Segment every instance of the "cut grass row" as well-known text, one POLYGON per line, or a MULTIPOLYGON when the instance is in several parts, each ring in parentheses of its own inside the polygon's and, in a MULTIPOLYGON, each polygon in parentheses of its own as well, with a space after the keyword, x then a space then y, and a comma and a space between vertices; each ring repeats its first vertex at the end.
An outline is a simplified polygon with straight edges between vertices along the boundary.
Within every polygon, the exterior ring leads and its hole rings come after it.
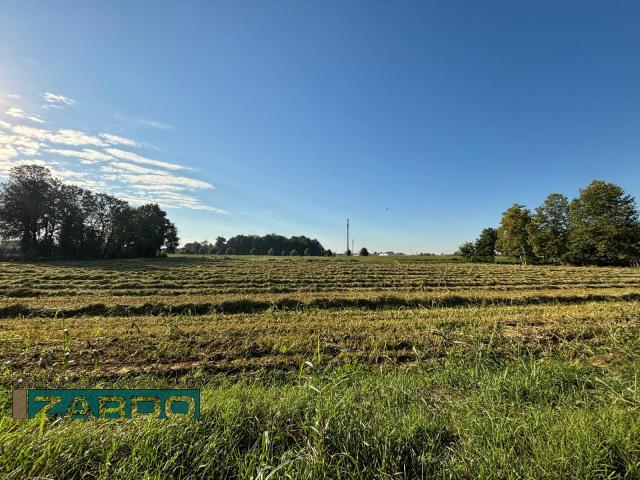
POLYGON ((592 268, 497 265, 407 263, 380 263, 359 261, 335 261, 331 259, 318 259, 301 261, 282 259, 269 261, 261 260, 189 259, 171 258, 144 261, 132 260, 87 263, 65 262, 32 263, 0 262, 0 294, 7 297, 68 296, 100 293, 105 296, 118 295, 167 295, 245 293, 277 293, 349 291, 413 290, 464 289, 481 288, 501 290, 512 288, 544 289, 580 287, 589 288, 629 288, 640 285, 640 270, 628 268, 592 268))
POLYGON ((544 359, 553 358, 624 370, 638 365, 640 348, 640 305, 636 302, 595 302, 577 305, 536 305, 513 307, 482 307, 459 309, 403 309, 376 311, 346 309, 340 310, 272 311, 248 315, 171 316, 87 317, 69 319, 35 318, 20 322, 13 319, 0 321, 0 362, 13 384, 59 384, 67 379, 94 381, 142 376, 178 378, 183 382, 196 381, 215 375, 236 375, 265 370, 294 371, 306 361, 323 366, 354 364, 369 366, 420 368, 448 358, 488 358, 513 361, 524 358, 544 359), (67 350, 69 364, 63 364, 67 350), (63 341, 66 328, 69 341, 63 341))
POLYGON ((354 308, 373 310, 379 309, 464 307, 545 304, 577 304, 595 301, 631 301, 640 299, 640 287, 625 288, 526 290, 497 291, 489 290, 446 290, 430 292, 402 291, 387 295, 382 295, 373 291, 329 292, 320 294, 299 292, 294 295, 276 294, 250 295, 245 294, 191 295, 165 297, 156 295, 118 296, 89 295, 79 298, 72 296, 25 298, 0 298, 0 318, 48 317, 109 316, 154 315, 203 315, 215 313, 233 314, 238 313, 255 313, 270 310, 304 310, 354 308))

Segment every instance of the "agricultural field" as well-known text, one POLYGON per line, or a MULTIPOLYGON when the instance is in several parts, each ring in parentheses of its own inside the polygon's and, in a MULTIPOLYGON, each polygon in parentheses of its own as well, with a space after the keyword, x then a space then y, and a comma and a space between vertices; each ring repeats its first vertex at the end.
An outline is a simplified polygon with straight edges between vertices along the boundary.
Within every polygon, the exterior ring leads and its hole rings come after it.
POLYGON ((640 269, 472 264, 434 261, 434 257, 358 258, 175 256, 157 259, 78 262, 0 262, 0 478, 409 478, 640 478, 640 269), (129 421, 14 420, 10 418, 10 389, 39 386, 96 388, 119 387, 197 387, 202 389, 202 417, 199 421, 138 419, 129 421))

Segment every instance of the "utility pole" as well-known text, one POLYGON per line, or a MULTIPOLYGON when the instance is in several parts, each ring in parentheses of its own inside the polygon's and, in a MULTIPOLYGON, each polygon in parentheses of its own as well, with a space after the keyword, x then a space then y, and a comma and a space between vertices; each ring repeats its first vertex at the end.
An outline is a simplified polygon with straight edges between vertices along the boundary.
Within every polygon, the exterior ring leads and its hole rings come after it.
POLYGON ((347 236, 347 252, 345 253, 348 253, 349 249, 349 220, 347 217, 347 226, 346 230, 347 236))
POLYGON ((353 238, 352 241, 352 246, 351 251, 353 256, 355 254, 354 251, 354 244, 355 240, 353 238))

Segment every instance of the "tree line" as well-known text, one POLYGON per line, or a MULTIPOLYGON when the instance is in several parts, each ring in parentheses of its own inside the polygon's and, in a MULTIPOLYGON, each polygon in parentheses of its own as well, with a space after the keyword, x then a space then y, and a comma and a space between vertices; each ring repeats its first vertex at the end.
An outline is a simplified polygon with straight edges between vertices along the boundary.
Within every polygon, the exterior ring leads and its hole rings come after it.
POLYGON ((460 246, 458 253, 471 261, 494 262, 496 253, 514 257, 524 264, 530 262, 553 263, 564 263, 580 265, 635 265, 640 258, 640 226, 639 215, 634 198, 617 185, 594 179, 587 187, 580 190, 578 197, 569 201, 567 197, 558 193, 549 194, 533 214, 526 206, 515 203, 503 213, 499 228, 485 228, 475 242, 467 242, 460 246))
POLYGON ((0 238, 18 240, 21 254, 31 257, 82 259, 97 258, 150 257, 160 254, 162 248, 169 252, 175 251, 179 242, 175 226, 157 204, 146 204, 134 208, 125 201, 104 193, 95 193, 77 186, 66 184, 53 177, 47 168, 35 165, 23 165, 11 169, 7 180, 0 184, 0 238))
POLYGON ((293 236, 289 238, 275 234, 261 235, 238 235, 228 239, 218 236, 213 244, 207 241, 186 243, 179 251, 180 253, 193 254, 215 254, 238 255, 255 255, 288 256, 292 255, 317 256, 332 255, 331 250, 325 250, 321 243, 316 239, 311 239, 305 236, 293 236))

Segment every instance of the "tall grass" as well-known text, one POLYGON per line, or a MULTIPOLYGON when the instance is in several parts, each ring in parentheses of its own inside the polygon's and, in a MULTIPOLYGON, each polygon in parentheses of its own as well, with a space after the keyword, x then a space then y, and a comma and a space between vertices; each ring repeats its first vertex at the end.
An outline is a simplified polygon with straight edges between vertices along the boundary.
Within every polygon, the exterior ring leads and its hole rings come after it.
POLYGON ((47 421, 42 431, 38 420, 16 421, 3 418, 0 424, 0 473, 3 478, 45 477, 50 478, 447 478, 638 478, 640 474, 640 395, 635 378, 608 380, 595 368, 553 361, 543 364, 530 360, 497 364, 490 361, 452 359, 435 369, 383 373, 346 366, 330 372, 305 372, 300 381, 268 375, 249 381, 223 381, 203 388, 203 416, 200 421, 56 422, 47 421))

